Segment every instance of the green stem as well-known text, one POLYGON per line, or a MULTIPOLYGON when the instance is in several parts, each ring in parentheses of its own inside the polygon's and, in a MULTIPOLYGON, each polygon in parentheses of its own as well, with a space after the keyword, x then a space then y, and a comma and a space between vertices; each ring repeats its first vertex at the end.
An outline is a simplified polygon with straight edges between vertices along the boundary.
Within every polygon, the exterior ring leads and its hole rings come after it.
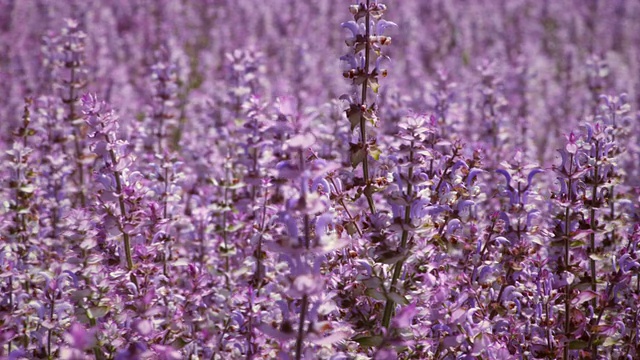
POLYGON ((163 154, 164 126, 165 115, 166 117, 165 110, 165 105, 164 101, 161 97, 160 100, 161 105, 160 110, 156 115, 156 120, 158 120, 158 126, 156 130, 157 131, 156 135, 157 139, 157 154, 163 154))
POLYGON ((551 340, 551 330, 549 324, 550 326, 549 306, 548 299, 545 304, 545 308, 546 322, 545 326, 546 330, 547 345, 549 349, 549 354, 553 354, 553 344, 551 340))
POLYGON ((169 171, 168 167, 165 167, 164 180, 164 184, 163 205, 163 219, 167 219, 168 215, 168 211, 169 181, 169 171))
MULTIPOLYGON (((251 293, 248 300, 247 329, 248 327, 247 334, 247 351, 246 355, 245 360, 249 360, 253 359, 253 350, 254 346, 252 337, 253 329, 253 310, 252 312, 253 303, 251 299, 251 293)), ((251 292, 251 287, 250 290, 251 292)))
POLYGON ((204 221, 200 221, 197 226, 198 226, 198 230, 200 243, 199 260, 202 269, 205 269, 206 265, 205 260, 206 242, 205 235, 205 226, 203 222, 204 221))
POLYGON ((256 250, 256 272, 254 275, 255 282, 257 289, 257 295, 259 296, 262 285, 262 280, 264 276, 264 265, 262 262, 262 249, 263 235, 265 230, 266 222, 266 211, 268 199, 268 188, 265 188, 264 193, 264 202, 262 210, 262 218, 260 226, 260 233, 256 250))
MULTIPOLYGON (((163 208, 163 219, 167 219, 168 215, 168 199, 169 193, 168 195, 169 183, 169 171, 168 167, 165 167, 164 180, 163 208)), ((163 268, 163 274, 168 277, 168 260, 171 259, 171 247, 168 243, 169 238, 169 234, 166 234, 163 236, 164 240, 164 245, 163 268)))
MULTIPOLYGON (((411 220, 411 198, 413 195, 413 188, 412 184, 413 176, 413 167, 414 155, 413 151, 414 143, 412 140, 409 158, 410 165, 408 171, 406 200, 408 204, 405 208, 404 225, 401 237, 400 251, 402 251, 406 248, 409 235, 408 227, 410 226, 411 220)), ((390 321, 394 311, 395 303, 390 297, 387 297, 382 320, 382 326, 387 329, 389 329, 390 321)), ((394 266, 394 270, 389 290, 389 292, 395 292, 397 283, 402 273, 402 269, 404 264, 404 258, 400 258, 394 266)))
POLYGON ((68 119, 73 128, 74 147, 76 158, 76 163, 78 174, 78 180, 80 205, 84 208, 86 205, 86 199, 84 187, 84 166, 82 162, 82 149, 80 141, 81 134, 80 126, 73 123, 76 119, 76 112, 75 108, 76 96, 75 91, 76 81, 76 67, 72 66, 70 69, 69 92, 67 101, 69 110, 68 119))
MULTIPOLYGON (((633 340, 636 336, 635 332, 637 328, 637 321, 638 311, 637 308, 633 316, 634 321, 635 325, 632 329, 630 335, 629 339, 633 340)), ((630 351, 632 347, 631 341, 627 344, 627 348, 624 355, 623 354, 622 358, 626 358, 630 351)))
MULTIPOLYGON (((595 166, 594 170, 592 194, 590 209, 590 223, 591 233, 589 234, 590 242, 589 246, 590 248, 590 255, 594 255, 596 251, 595 242, 595 233, 597 229, 596 220, 595 218, 596 214, 597 188, 599 180, 599 171, 598 162, 600 161, 599 156, 599 141, 596 141, 595 148, 595 166)), ((596 278, 596 262, 593 256, 590 256, 589 261, 591 280, 591 289, 595 294, 597 289, 596 278)), ((594 337, 592 336, 589 340, 589 347, 591 347, 593 358, 597 358, 597 347, 593 342, 594 337)), ((594 310, 596 309, 597 303, 595 298, 591 300, 591 305, 594 310)), ((603 304, 602 310, 604 310, 605 304, 603 304)), ((596 324, 601 320, 598 318, 596 324)))
POLYGON ((227 236, 227 217, 228 195, 228 189, 230 185, 229 174, 228 168, 225 164, 225 170, 224 193, 224 203, 222 215, 222 222, 223 240, 225 248, 225 272, 229 273, 230 265, 230 261, 229 257, 230 253, 227 236))
MULTIPOLYGON (((52 335, 53 328, 48 330, 47 339, 47 351, 49 359, 53 359, 52 352, 51 353, 52 335)), ((53 323, 54 312, 55 306, 55 294, 52 294, 51 306, 50 313, 50 322, 53 323)))
MULTIPOLYGON (((367 0, 367 11, 365 19, 365 68, 364 70, 366 78, 362 85, 361 94, 361 104, 366 106, 368 87, 370 52, 370 45, 369 41, 370 33, 370 16, 369 12, 370 0, 367 0)), ((363 162, 363 175, 366 188, 369 189, 371 185, 369 175, 368 147, 367 143, 365 111, 362 111, 360 115, 360 136, 363 147, 364 145, 365 154, 363 162)), ((376 213, 376 210, 371 191, 365 191, 365 193, 370 210, 372 214, 376 213)))
POLYGON ((306 315, 308 304, 308 296, 304 295, 302 299, 302 303, 300 312, 300 316, 299 325, 296 343, 296 355, 295 359, 300 360, 302 357, 302 348, 304 337, 304 328, 306 315))
MULTIPOLYGON (((296 360, 300 360, 302 357, 302 348, 305 335, 305 329, 304 329, 309 302, 308 295, 304 293, 302 300, 296 345, 296 360)), ((307 250, 310 248, 310 220, 305 208, 304 220, 304 226, 305 246, 307 250)), ((306 208, 306 188, 307 184, 305 178, 302 178, 301 185, 301 199, 306 208)), ((303 151, 299 149, 300 165, 300 170, 304 172, 304 162, 303 151)))
MULTIPOLYGON (((12 314, 13 312, 13 275, 9 276, 9 310, 12 314)), ((9 341, 8 346, 8 353, 10 354, 12 351, 12 343, 13 342, 9 341)))
MULTIPOLYGON (((131 271, 133 270, 133 263, 131 249, 130 237, 125 228, 124 223, 123 223, 127 216, 124 196, 122 186, 121 176, 120 172, 114 170, 114 174, 116 185, 116 191, 118 195, 118 199, 121 219, 120 225, 120 229, 123 235, 125 254, 127 265, 128 270, 131 271)), ((112 148, 109 152, 112 163, 112 166, 116 166, 117 162, 117 158, 114 150, 112 148)), ((109 141, 109 137, 105 135, 108 143, 109 141)))
MULTIPOLYGON (((569 178, 567 191, 569 205, 565 208, 565 226, 564 241, 565 249, 564 259, 565 271, 570 272, 570 266, 570 213, 571 203, 573 199, 572 192, 572 187, 573 185, 571 176, 569 178)), ((563 360, 569 360, 569 343, 568 345, 570 330, 570 286, 568 283, 565 287, 565 322, 564 327, 566 340, 563 351, 563 360)), ((571 154, 569 162, 569 169, 568 173, 571 175, 573 171, 573 154, 571 154)))
MULTIPOLYGON (((496 299, 497 306, 500 306, 502 299, 502 297, 507 286, 510 277, 512 276, 513 272, 513 268, 509 267, 505 276, 505 281, 502 285, 498 294, 497 301, 496 299)), ((490 314, 489 318, 490 318, 491 321, 498 313, 498 312, 495 308, 490 314)))

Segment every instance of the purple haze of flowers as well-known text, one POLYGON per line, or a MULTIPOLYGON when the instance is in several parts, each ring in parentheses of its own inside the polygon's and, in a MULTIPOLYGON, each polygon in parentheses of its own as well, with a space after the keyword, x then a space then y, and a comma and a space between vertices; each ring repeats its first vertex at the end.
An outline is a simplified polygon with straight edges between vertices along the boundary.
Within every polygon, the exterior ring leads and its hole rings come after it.
POLYGON ((640 357, 640 131, 639 1, 632 0, 586 1, 394 1, 356 0, 341 8, 331 1, 247 0, 68 1, 0 0, 0 149, 2 156, 0 199, 0 358, 15 359, 564 359, 635 359, 640 357))

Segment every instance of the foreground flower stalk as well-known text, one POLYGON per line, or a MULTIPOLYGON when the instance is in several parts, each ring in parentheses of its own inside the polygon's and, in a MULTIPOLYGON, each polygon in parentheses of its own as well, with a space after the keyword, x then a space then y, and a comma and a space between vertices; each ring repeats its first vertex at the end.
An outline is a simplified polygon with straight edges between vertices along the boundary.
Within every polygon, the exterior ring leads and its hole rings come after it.
POLYGON ((374 188, 371 180, 370 163, 370 156, 377 160, 379 155, 374 138, 368 139, 367 121, 375 127, 377 122, 376 105, 368 103, 368 93, 378 94, 379 89, 378 76, 386 76, 387 72, 380 68, 380 62, 386 58, 381 51, 381 47, 391 43, 391 38, 383 35, 385 29, 397 24, 380 19, 388 7, 383 4, 367 0, 366 4, 352 5, 350 11, 354 17, 353 21, 343 23, 342 27, 351 31, 351 36, 346 41, 352 52, 340 58, 347 64, 342 76, 351 80, 354 87, 360 87, 358 96, 343 96, 342 98, 349 101, 349 107, 346 112, 352 131, 359 126, 359 142, 350 146, 350 158, 352 166, 356 168, 358 164, 362 163, 364 186, 364 191, 371 214, 377 213, 373 196, 374 188), (375 62, 375 68, 371 70, 371 62, 375 62))
MULTIPOLYGON (((114 112, 106 108, 106 103, 98 101, 96 95, 84 95, 82 100, 84 119, 90 129, 90 136, 93 140, 91 148, 102 162, 102 168, 98 170, 98 177, 105 190, 101 199, 103 203, 114 196, 116 197, 119 214, 117 216, 118 227, 122 235, 127 269, 132 272, 134 266, 132 257, 131 238, 127 229, 130 225, 125 200, 125 185, 129 188, 130 183, 124 183, 123 171, 127 170, 128 165, 133 161, 127 152, 127 142, 117 139, 117 132, 119 128, 119 122, 114 112)), ((105 209, 110 213, 109 204, 105 203, 105 209)))
MULTIPOLYGON (((403 180, 399 181, 406 183, 406 190, 401 188, 403 202, 405 203, 404 212, 402 219, 403 223, 399 251, 406 251, 407 245, 411 231, 411 218, 412 204, 415 200, 413 186, 414 180, 414 168, 422 163, 423 159, 416 159, 416 151, 423 149, 422 144, 426 136, 427 128, 423 118, 418 117, 410 120, 410 123, 400 125, 401 130, 399 136, 402 140, 410 142, 407 148, 401 148, 398 152, 404 153, 408 151, 408 159, 404 159, 399 163, 408 164, 406 176, 400 173, 397 176, 403 180)), ((387 296, 386 302, 381 323, 383 328, 389 330, 389 328, 396 303, 395 298, 391 296, 387 296)), ((396 285, 403 271, 403 266, 405 261, 404 256, 394 264, 393 273, 388 293, 397 294, 396 285)))

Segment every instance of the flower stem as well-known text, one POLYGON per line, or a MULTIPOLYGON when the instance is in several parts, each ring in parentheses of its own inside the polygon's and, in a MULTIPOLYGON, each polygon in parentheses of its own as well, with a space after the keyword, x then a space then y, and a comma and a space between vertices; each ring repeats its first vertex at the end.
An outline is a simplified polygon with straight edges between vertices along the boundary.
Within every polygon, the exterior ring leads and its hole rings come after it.
MULTIPOLYGON (((302 347, 305 334, 305 329, 304 329, 309 302, 308 295, 304 293, 302 300, 296 345, 296 360, 300 360, 302 357, 302 347)), ((304 227, 305 247, 308 251, 310 247, 310 221, 308 213, 305 210, 304 219, 304 227)), ((305 178, 303 176, 301 183, 301 200, 306 207, 306 189, 307 183, 305 178)), ((300 170, 304 173, 304 159, 303 152, 300 148, 299 152, 300 162, 300 170)))
MULTIPOLYGON (((402 230, 400 249, 401 251, 405 249, 407 245, 409 234, 408 227, 411 222, 411 198, 413 195, 413 188, 412 183, 414 167, 410 165, 408 170, 406 199, 408 204, 405 208, 404 224, 403 231, 402 230)), ((390 297, 387 297, 382 320, 382 326, 387 329, 389 329, 390 321, 394 311, 395 303, 390 297)), ((402 273, 402 269, 404 264, 404 258, 400 258, 394 266, 394 270, 389 290, 389 292, 395 292, 397 283, 402 273)), ((412 164, 414 160, 414 153, 413 151, 414 143, 412 140, 409 158, 409 163, 412 164)))
MULTIPOLYGON (((365 62, 364 60, 365 67, 364 71, 367 77, 362 85, 361 94, 361 104, 366 106, 368 87, 370 52, 370 44, 369 39, 371 30, 370 27, 370 16, 369 12, 370 0, 367 0, 367 11, 365 19, 365 62)), ((363 147, 364 145, 365 155, 363 161, 363 175, 366 188, 370 187, 368 151, 367 143, 366 124, 365 111, 362 111, 360 115, 360 136, 363 147)), ((365 191, 365 193, 371 214, 376 213, 376 210, 371 191, 365 191)))
MULTIPOLYGON (((590 224, 591 232, 589 235, 590 240, 589 249, 589 254, 594 255, 596 250, 595 245, 595 234, 597 230, 596 218, 597 194, 597 190, 599 179, 599 170, 598 163, 600 160, 599 151, 600 153, 600 145, 599 141, 596 141, 595 148, 595 162, 593 178, 593 183, 590 214, 590 224)), ((595 294, 597 289, 596 278, 596 262, 592 255, 590 256, 589 261, 591 280, 591 289, 595 294)), ((597 358, 598 348, 593 342, 593 335, 589 340, 589 344, 592 351, 591 357, 597 358)), ((597 303, 595 298, 591 300, 591 305, 594 310, 596 309, 597 303)), ((600 315, 596 321, 596 325, 600 319, 600 315)), ((603 303, 602 311, 605 307, 603 303)))
MULTIPOLYGON (((569 205, 565 208, 565 223, 564 246, 565 244, 564 264, 566 272, 570 271, 570 264, 569 266, 570 257, 570 205, 573 199, 572 192, 573 183, 571 177, 569 177, 567 192, 569 205)), ((567 342, 564 346, 563 353, 563 360, 569 360, 569 346, 568 342, 570 332, 570 286, 568 283, 565 287, 565 322, 564 327, 566 340, 567 342)), ((573 169, 573 161, 574 155, 571 154, 569 162, 569 169, 568 173, 572 175, 573 169)))
MULTIPOLYGON (((499 307, 502 301, 502 297, 507 286, 509 279, 513 274, 513 268, 510 266, 507 270, 507 272, 505 276, 505 280, 500 289, 498 295, 496 302, 496 306, 499 307)), ((489 319, 492 320, 498 313, 497 308, 490 313, 489 319)))
POLYGON ((256 270, 254 274, 254 279, 257 295, 259 296, 263 283, 263 278, 265 274, 264 266, 262 257, 263 249, 262 251, 263 238, 265 230, 266 224, 266 214, 268 199, 268 188, 264 188, 264 201, 262 209, 262 218, 261 223, 259 228, 260 234, 256 248, 255 254, 256 258, 256 270))
MULTIPOLYGON (((13 299, 13 277, 11 274, 9 277, 9 310, 12 314, 13 312, 13 306, 14 308, 13 299)), ((12 353, 12 343, 13 342, 9 341, 8 346, 8 353, 12 353)))
MULTIPOLYGON (((121 176, 120 172, 114 170, 114 174, 116 185, 116 191, 118 195, 118 200, 120 212, 121 220, 120 225, 120 229, 123 235, 125 254, 127 265, 127 269, 132 272, 133 269, 133 263, 131 249, 130 237, 128 233, 125 229, 124 223, 123 223, 127 215, 125 202, 122 185, 121 176)), ((109 152, 112 162, 112 166, 116 166, 117 162, 115 151, 112 148, 109 152)), ((107 135, 107 142, 109 142, 109 139, 107 135)))
POLYGON ((80 141, 80 137, 82 136, 80 125, 73 124, 77 117, 75 105, 77 95, 75 91, 77 85, 76 72, 76 67, 71 65, 70 70, 69 93, 67 99, 62 100, 68 104, 68 121, 70 122, 73 129, 74 147, 76 159, 76 167, 78 179, 78 194, 81 207, 86 207, 86 199, 84 187, 84 166, 82 162, 82 149, 80 141))
POLYGON ((225 163, 225 169, 224 192, 224 205, 222 215, 222 223, 223 239, 225 250, 225 272, 228 273, 230 269, 230 261, 229 257, 230 255, 230 251, 228 243, 227 224, 227 217, 228 195, 228 190, 231 183, 229 179, 229 168, 225 163))
POLYGON ((306 315, 308 304, 308 296, 304 294, 302 300, 299 325, 296 343, 296 355, 295 359, 300 360, 302 357, 302 348, 304 336, 304 328, 306 315))
MULTIPOLYGON (((52 333, 53 329, 49 329, 48 331, 47 338, 47 351, 48 357, 49 359, 53 359, 53 357, 51 351, 52 337, 52 333)), ((56 295, 52 294, 50 314, 50 320, 52 324, 53 322, 54 313, 55 305, 55 296, 56 295)))

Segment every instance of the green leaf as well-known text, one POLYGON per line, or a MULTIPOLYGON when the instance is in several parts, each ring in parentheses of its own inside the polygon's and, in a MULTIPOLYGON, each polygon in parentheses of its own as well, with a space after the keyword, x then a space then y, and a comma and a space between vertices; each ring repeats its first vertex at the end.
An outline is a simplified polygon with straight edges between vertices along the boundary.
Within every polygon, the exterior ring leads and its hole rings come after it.
POLYGON ((585 341, 581 340, 574 340, 568 343, 570 344, 568 345, 570 350, 578 350, 586 348, 588 345, 589 344, 585 341))
POLYGON ((351 127, 351 131, 352 131, 360 124, 360 120, 362 115, 362 111, 360 106, 356 104, 351 104, 349 109, 346 110, 346 114, 349 120, 351 127))
POLYGON ((620 344, 620 340, 612 337, 608 337, 604 342, 602 345, 605 347, 609 347, 620 344))
POLYGON ((96 360, 106 360, 106 358, 103 352, 100 348, 99 346, 94 346, 93 349, 93 353, 95 356, 96 360))
POLYGON ((236 232, 244 228, 245 224, 240 222, 229 225, 229 226, 226 227, 226 230, 229 234, 230 233, 236 232))
POLYGON ((383 341, 383 337, 379 335, 374 335, 376 336, 358 336, 352 339, 354 341, 365 347, 377 347, 381 345, 383 341))
POLYGON ((226 187, 231 190, 235 190, 243 188, 247 185, 246 184, 242 182, 238 182, 234 183, 232 183, 226 187))
POLYGON ((350 223, 346 223, 345 226, 344 226, 348 234, 351 236, 357 233, 357 229, 354 223, 348 222, 350 223))
POLYGON ((181 337, 175 339, 170 345, 174 348, 179 350, 180 349, 184 348, 188 343, 189 345, 189 341, 187 341, 181 337))
POLYGON ((78 290, 73 292, 70 297, 74 302, 79 302, 84 301, 84 298, 90 298, 91 294, 91 290, 87 289, 82 289, 84 290, 78 290))
POLYGON ((377 277, 374 277, 363 280, 363 284, 368 288, 373 289, 375 289, 381 286, 382 285, 382 281, 377 277))
POLYGON ((191 263, 188 259, 184 258, 180 258, 176 260, 172 263, 172 266, 187 266, 191 263))
POLYGON ((351 153, 351 163, 353 168, 356 168, 360 163, 364 161, 366 155, 367 155, 365 150, 366 149, 362 148, 351 153))
POLYGON ((226 246, 223 244, 221 244, 218 249, 219 251, 219 256, 224 257, 228 257, 236 255, 237 251, 236 247, 232 245, 226 246))
POLYGON ((375 160, 379 160, 379 158, 382 152, 377 146, 370 146, 369 151, 369 153, 375 160))
POLYGON ((392 265, 403 259, 405 255, 396 251, 390 251, 383 253, 381 256, 376 259, 376 262, 392 265))
POLYGON ((575 241, 572 241, 570 244, 571 249, 572 248, 576 248, 585 246, 587 244, 583 241, 579 240, 575 241))
POLYGON ((403 296, 397 293, 393 292, 387 294, 387 298, 393 301, 394 303, 402 305, 406 305, 409 304, 409 301, 403 296))
POLYGON ((359 86, 365 83, 366 79, 366 76, 364 75, 359 75, 355 77, 354 76, 353 83, 354 85, 359 86))
POLYGON ((94 319, 98 319, 105 316, 109 311, 109 307, 105 306, 96 306, 98 307, 93 307, 88 310, 91 316, 90 317, 94 319))
POLYGON ((387 299, 384 294, 374 289, 370 289, 372 288, 365 290, 365 294, 370 297, 377 300, 381 301, 385 301, 387 299))
POLYGON ((19 189, 21 192, 29 194, 34 192, 35 190, 35 186, 31 184, 25 184, 19 189))
POLYGON ((463 52, 462 57, 462 61, 465 66, 468 66, 470 63, 471 62, 470 57, 471 57, 469 53, 467 52, 463 52))
POLYGON ((375 78, 370 78, 368 81, 368 85, 371 89, 373 92, 377 94, 379 89, 379 84, 377 79, 375 78))
POLYGON ((545 244, 541 237, 537 236, 530 236, 530 240, 531 242, 540 246, 545 246, 545 244))

